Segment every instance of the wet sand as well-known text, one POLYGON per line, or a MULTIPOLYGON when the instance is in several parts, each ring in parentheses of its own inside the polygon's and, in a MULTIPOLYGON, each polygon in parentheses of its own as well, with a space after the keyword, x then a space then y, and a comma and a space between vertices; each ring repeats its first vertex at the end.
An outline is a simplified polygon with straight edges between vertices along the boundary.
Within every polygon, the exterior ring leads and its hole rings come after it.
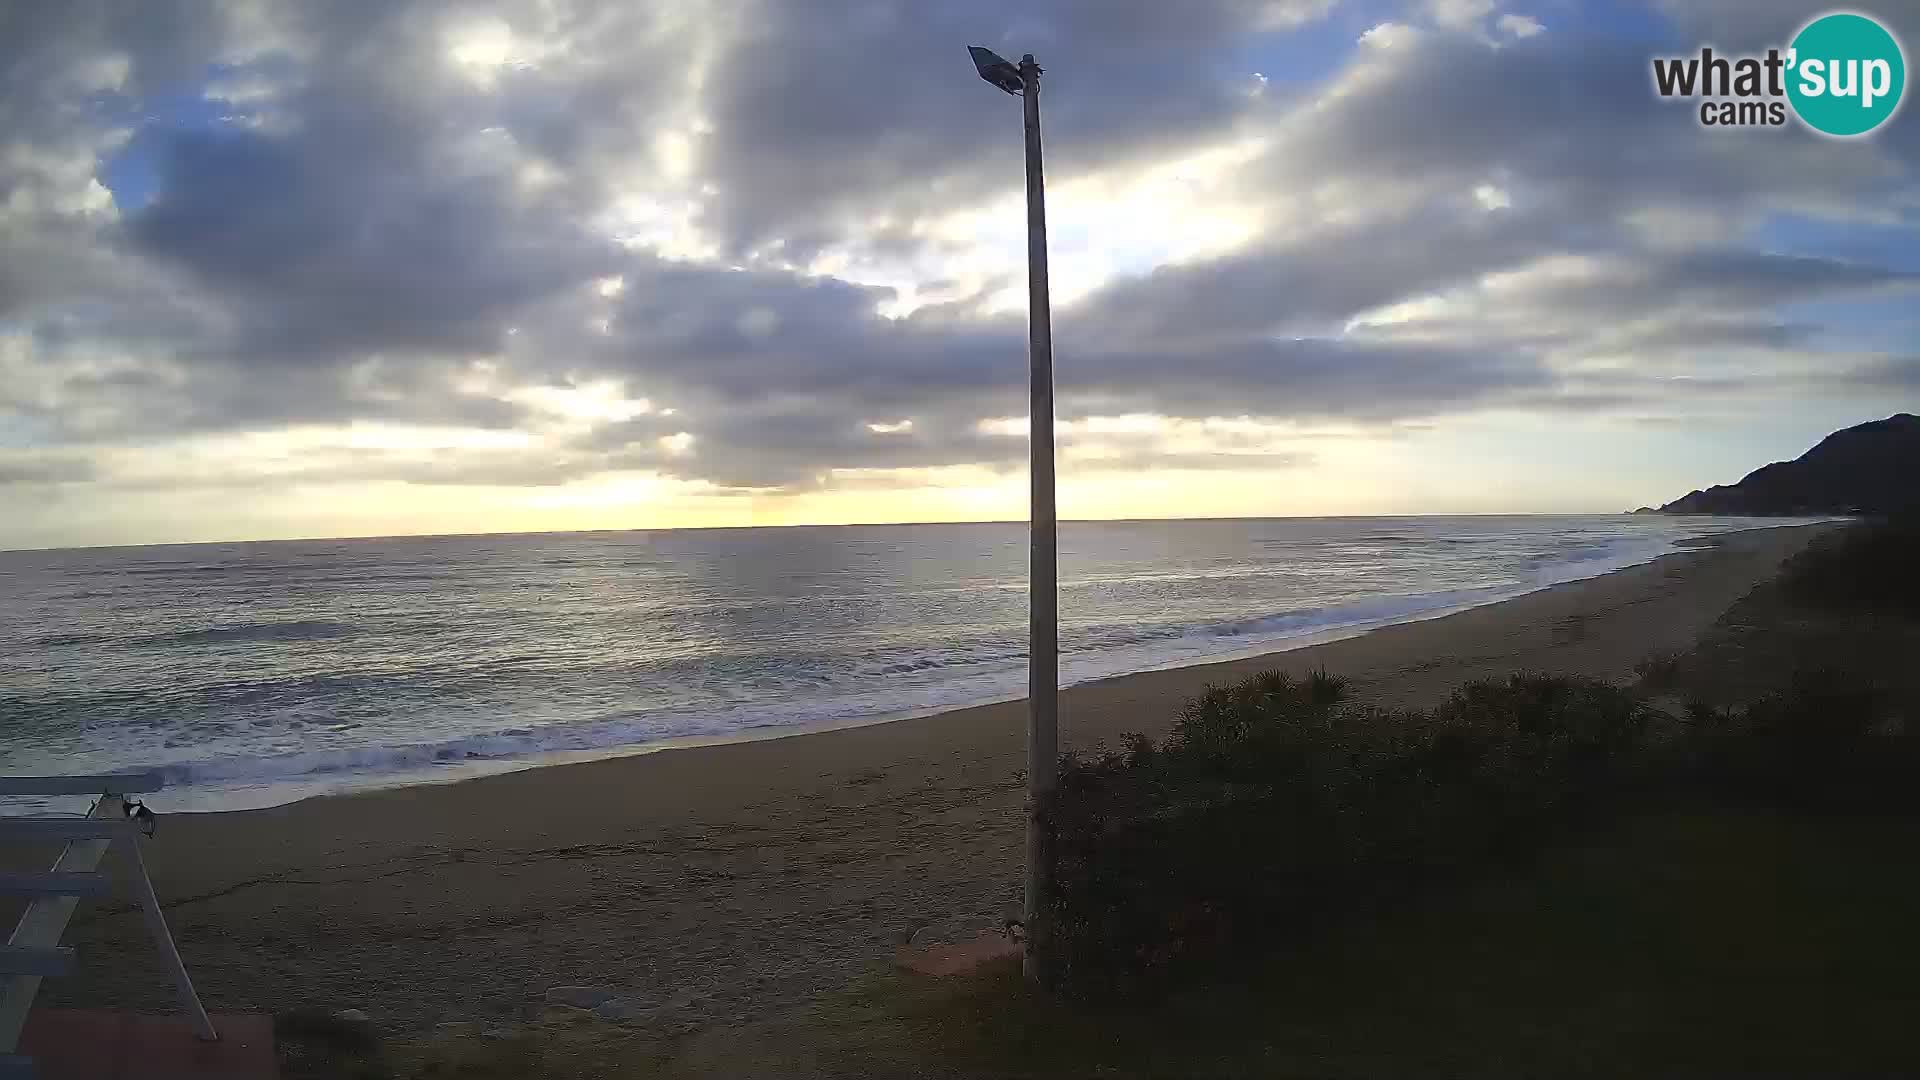
MULTIPOLYGON (((945 931, 995 925, 1020 902, 1025 704, 1010 702, 867 727, 549 767, 457 783, 324 798, 253 812, 166 816, 164 792, 151 800, 163 816, 146 856, 184 956, 210 1009, 361 1008, 382 1028, 405 1033, 450 1020, 500 1021, 532 1014, 552 985, 602 985, 680 1025, 736 1021, 787 1006, 884 962, 902 936, 928 924, 945 931)), ((1076 687, 1063 693, 1062 738, 1073 749, 1115 742, 1126 732, 1162 732, 1183 701, 1203 687, 1260 670, 1324 668, 1351 678, 1360 698, 1384 705, 1429 705, 1463 680, 1524 670, 1581 673, 1625 682, 1648 652, 1683 648, 1823 525, 1747 531, 1634 568, 1457 614, 1264 657, 1124 676, 1076 687)), ((40 1001, 170 1011, 173 1000, 136 912, 120 902, 86 902, 67 938, 80 950, 80 975, 49 982, 40 1001)))

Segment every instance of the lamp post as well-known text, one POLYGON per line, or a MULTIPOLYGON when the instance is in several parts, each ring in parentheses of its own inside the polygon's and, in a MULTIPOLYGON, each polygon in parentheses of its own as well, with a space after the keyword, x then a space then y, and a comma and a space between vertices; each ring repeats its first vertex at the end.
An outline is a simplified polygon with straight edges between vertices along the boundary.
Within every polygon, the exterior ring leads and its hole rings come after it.
POLYGON ((974 45, 968 49, 982 78, 1005 92, 1023 98, 1028 232, 1030 351, 1030 601, 1027 865, 1023 913, 1026 936, 1024 971, 1030 980, 1046 982, 1040 959, 1051 928, 1048 907, 1052 868, 1052 837, 1040 814, 1057 776, 1058 661, 1057 618, 1057 520, 1055 499, 1053 375, 1039 97, 1041 69, 1030 53, 1017 66, 987 49, 974 45))

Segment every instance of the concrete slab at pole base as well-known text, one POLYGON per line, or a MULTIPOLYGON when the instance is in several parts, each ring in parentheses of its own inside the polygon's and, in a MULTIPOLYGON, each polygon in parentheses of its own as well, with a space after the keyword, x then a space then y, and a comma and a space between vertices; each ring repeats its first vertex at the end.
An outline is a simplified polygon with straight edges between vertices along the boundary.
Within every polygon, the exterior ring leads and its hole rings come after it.
POLYGON ((38 1080, 278 1080, 272 1018, 262 1014, 215 1014, 213 1021, 222 1038, 212 1043, 199 1039, 189 1018, 175 1015, 158 1016, 99 1010, 35 1009, 29 1016, 21 1037, 19 1053, 32 1059, 38 1080))

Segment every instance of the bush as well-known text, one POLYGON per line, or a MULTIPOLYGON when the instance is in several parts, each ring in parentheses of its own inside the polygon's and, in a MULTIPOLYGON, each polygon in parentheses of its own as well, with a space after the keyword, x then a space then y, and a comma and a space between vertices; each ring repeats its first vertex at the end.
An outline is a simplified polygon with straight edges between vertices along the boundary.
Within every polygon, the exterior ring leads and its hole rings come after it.
POLYGON ((1648 711, 1626 692, 1590 679, 1529 676, 1467 684, 1431 712, 1386 712, 1347 705, 1344 682, 1323 672, 1301 681, 1273 672, 1207 691, 1189 704, 1163 744, 1135 737, 1124 752, 1067 762, 1045 814, 1056 836, 1052 939, 1041 942, 1065 991, 1090 996, 1125 995, 1158 988, 1196 964, 1275 939, 1354 908, 1376 906, 1499 858, 1532 850, 1546 828, 1634 775, 1650 728, 1648 711))
POLYGON ((1648 654, 1634 666, 1635 673, 1644 688, 1657 693, 1669 692, 1679 687, 1686 672, 1686 658, 1683 653, 1672 651, 1657 651, 1648 654))
POLYGON ((1835 535, 1816 541, 1787 561, 1779 578, 1784 595, 1794 604, 1814 609, 1920 618, 1920 511, 1909 511, 1889 518, 1855 523, 1835 535))
POLYGON ((1695 735, 1691 756, 1703 785, 1724 795, 1797 810, 1920 812, 1920 731, 1911 731, 1886 691, 1854 674, 1833 668, 1796 673, 1790 686, 1741 708, 1692 707, 1695 735))

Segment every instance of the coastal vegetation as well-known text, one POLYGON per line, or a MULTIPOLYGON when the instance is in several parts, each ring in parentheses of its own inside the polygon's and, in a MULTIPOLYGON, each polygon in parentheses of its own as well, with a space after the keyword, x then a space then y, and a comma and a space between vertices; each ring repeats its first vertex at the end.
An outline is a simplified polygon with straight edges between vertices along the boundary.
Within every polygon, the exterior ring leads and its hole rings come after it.
POLYGON ((1342 679, 1320 672, 1300 682, 1272 673, 1209 690, 1191 703, 1165 740, 1135 739, 1124 751, 1066 763, 1049 816, 1058 837, 1051 964, 1063 993, 1106 998, 1151 993, 1226 959, 1300 940, 1333 919, 1397 904, 1487 866, 1525 857, 1566 824, 1645 779, 1655 713, 1628 691, 1587 678, 1524 675, 1467 683, 1433 710, 1381 710, 1350 703, 1342 679))
POLYGON ((1168 734, 1066 762, 1050 817, 1059 831, 1055 954, 1061 985, 1043 993, 1005 963, 956 980, 883 972, 796 1009, 721 1030, 658 1036, 555 1009, 513 1030, 448 1029, 352 1058, 352 1070, 288 1069, 288 1076, 916 1076, 1895 1075, 1911 1069, 1909 970, 1920 949, 1920 868, 1899 855, 1920 841, 1920 678, 1908 671, 1920 645, 1912 519, 1861 522, 1828 534, 1733 606, 1692 649, 1648 656, 1631 686, 1547 673, 1467 682, 1430 710, 1381 710, 1335 674, 1263 675, 1210 689, 1189 703, 1168 734))
POLYGON ((1906 516, 1861 522, 1819 540, 1788 561, 1777 578, 1740 602, 1692 654, 1650 656, 1633 688, 1582 677, 1527 674, 1467 683, 1432 710, 1382 710, 1349 701, 1345 681, 1321 671, 1302 681, 1273 672, 1211 689, 1190 703, 1165 740, 1134 739, 1122 750, 1065 762, 1049 812, 1058 846, 1050 968, 1068 997, 1136 996, 1302 940, 1339 918, 1409 902, 1440 887, 1516 864, 1596 821, 1679 800, 1713 797, 1773 808, 1905 814, 1920 810, 1920 680, 1900 658, 1920 655, 1920 519, 1906 516))

